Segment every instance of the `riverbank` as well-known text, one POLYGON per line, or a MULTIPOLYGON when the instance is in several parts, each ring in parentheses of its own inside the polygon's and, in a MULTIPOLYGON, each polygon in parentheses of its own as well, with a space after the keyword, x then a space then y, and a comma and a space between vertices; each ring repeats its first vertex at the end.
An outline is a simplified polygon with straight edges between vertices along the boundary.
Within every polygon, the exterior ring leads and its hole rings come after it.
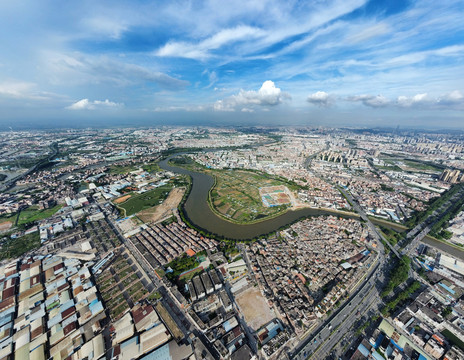
POLYGON ((306 208, 295 210, 289 210, 282 214, 274 218, 265 220, 252 224, 248 224, 242 225, 233 223, 223 219, 214 213, 210 207, 208 200, 210 190, 214 184, 214 179, 209 175, 189 170, 168 164, 170 156, 159 163, 160 167, 168 171, 181 174, 189 175, 192 181, 190 191, 180 208, 188 223, 204 233, 220 239, 225 239, 239 241, 249 241, 285 228, 289 226, 295 222, 308 217, 319 216, 341 216, 341 217, 358 219, 359 215, 355 213, 345 212, 339 210, 318 208, 306 208))

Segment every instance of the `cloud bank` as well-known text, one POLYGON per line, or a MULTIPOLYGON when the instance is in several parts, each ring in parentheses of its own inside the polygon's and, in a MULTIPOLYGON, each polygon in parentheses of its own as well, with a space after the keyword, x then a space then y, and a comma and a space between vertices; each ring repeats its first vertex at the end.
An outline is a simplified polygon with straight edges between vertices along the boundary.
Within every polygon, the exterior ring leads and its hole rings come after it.
POLYGON ((273 81, 267 80, 262 84, 261 88, 257 91, 250 90, 248 91, 241 89, 237 95, 233 95, 225 99, 217 101, 214 105, 214 110, 219 111, 234 111, 238 108, 242 108, 245 112, 250 112, 250 106, 275 106, 291 98, 289 94, 276 87, 273 81))
POLYGON ((66 108, 66 109, 71 110, 93 110, 110 109, 121 108, 125 105, 123 104, 110 101, 107 99, 103 101, 96 100, 94 101, 90 101, 86 98, 85 98, 74 103, 67 107, 66 108))

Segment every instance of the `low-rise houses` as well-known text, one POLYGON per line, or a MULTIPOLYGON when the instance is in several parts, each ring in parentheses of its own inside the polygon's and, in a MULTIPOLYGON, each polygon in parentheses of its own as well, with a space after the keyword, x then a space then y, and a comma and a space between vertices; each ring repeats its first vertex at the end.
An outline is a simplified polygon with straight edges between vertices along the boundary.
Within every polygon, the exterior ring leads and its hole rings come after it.
POLYGON ((332 217, 319 217, 301 221, 281 232, 278 237, 257 242, 249 246, 250 260, 265 294, 270 303, 276 303, 279 309, 285 316, 292 328, 298 333, 313 325, 316 320, 334 309, 341 302, 343 297, 349 294, 373 261, 374 253, 365 250, 368 237, 368 232, 359 221, 332 217), (347 262, 351 263, 349 267, 341 265, 347 262))
POLYGON ((3 281, 3 296, 0 306, 1 311, 0 318, 10 320, 4 323, 3 328, 9 330, 9 336, 2 339, 2 352, 6 357, 9 353, 18 359, 30 358, 39 358, 61 359, 69 357, 73 359, 80 359, 93 355, 95 359, 101 358, 105 353, 105 348, 100 323, 106 317, 103 306, 97 295, 97 289, 93 282, 88 268, 77 259, 67 259, 56 256, 27 258, 2 267, 3 281))

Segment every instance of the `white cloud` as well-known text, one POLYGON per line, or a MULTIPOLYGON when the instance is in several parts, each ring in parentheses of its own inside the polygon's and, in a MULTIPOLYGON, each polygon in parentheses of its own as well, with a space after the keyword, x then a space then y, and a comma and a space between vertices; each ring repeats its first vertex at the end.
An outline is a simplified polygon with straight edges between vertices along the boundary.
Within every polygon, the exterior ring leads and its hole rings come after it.
POLYGON ((184 106, 168 106, 162 107, 162 106, 154 108, 153 110, 148 110, 146 111, 163 112, 185 112, 183 111, 192 112, 197 112, 206 110, 206 107, 201 105, 196 105, 194 106, 188 105, 184 106))
POLYGON ((334 101, 333 97, 332 97, 327 93, 323 91, 316 91, 318 92, 312 94, 307 97, 307 102, 308 102, 314 105, 322 107, 328 107, 332 105, 333 105, 334 101))
POLYGON ((429 100, 427 97, 427 93, 423 93, 421 94, 417 94, 411 97, 403 96, 399 96, 397 99, 397 105, 401 107, 410 107, 415 105, 422 104, 429 102, 429 100))
POLYGON ((463 110, 464 108, 464 96, 460 91, 456 90, 444 95, 440 97, 436 100, 436 105, 441 108, 441 107, 458 109, 463 110))
POLYGON ((117 39, 121 37, 122 33, 128 30, 128 26, 124 22, 124 18, 113 19, 106 16, 99 16, 90 18, 87 17, 86 16, 82 22, 82 26, 89 31, 94 34, 105 36, 109 36, 110 38, 117 39))
POLYGON ((210 51, 221 47, 228 44, 244 40, 250 41, 251 39, 263 36, 264 32, 259 28, 241 25, 234 28, 224 29, 212 36, 198 43, 180 42, 169 42, 154 53, 159 56, 179 57, 197 59, 204 59, 210 57, 211 55, 210 51))
POLYGON ((56 95, 53 94, 37 91, 37 84, 28 82, 13 80, 15 81, 6 81, 0 83, 0 96, 4 97, 17 99, 36 100, 46 100, 56 95))
POLYGON ((122 103, 117 103, 110 101, 107 99, 103 101, 96 100, 94 101, 90 101, 86 98, 85 98, 74 103, 67 107, 66 108, 66 109, 71 110, 92 110, 103 109, 120 108, 124 106, 124 104, 122 103))
POLYGON ((49 68, 51 74, 51 81, 56 84, 97 84, 106 83, 115 84, 119 86, 130 86, 142 83, 154 83, 164 89, 171 90, 180 90, 189 85, 188 81, 175 78, 158 71, 154 71, 138 65, 115 61, 105 56, 98 57, 80 54, 69 55, 57 53, 47 53, 44 60, 49 68))
POLYGON ((395 101, 389 99, 382 95, 359 95, 346 97, 346 100, 354 102, 361 102, 366 106, 375 108, 386 107, 413 108, 418 110, 441 109, 441 110, 450 109, 460 110, 464 109, 464 96, 458 89, 449 93, 436 97, 431 97, 426 93, 421 93, 411 96, 406 96, 402 95, 397 97, 395 101))
POLYGON ((349 36, 348 36, 346 40, 352 43, 358 43, 366 41, 371 38, 375 37, 391 32, 391 29, 389 25, 385 23, 381 22, 371 26, 367 28, 363 28, 358 32, 349 36))
POLYGON ((464 100, 464 96, 460 91, 456 90, 452 92, 448 94, 447 94, 437 100, 440 102, 440 101, 457 102, 461 102, 464 100))
POLYGON ((225 99, 217 101, 213 106, 214 110, 221 111, 234 111, 237 107, 248 106, 274 106, 280 104, 285 100, 291 98, 289 94, 281 91, 281 89, 276 87, 273 81, 267 80, 262 84, 261 88, 257 91, 252 90, 248 91, 241 89, 237 95, 233 95, 225 99))
POLYGON ((366 106, 375 108, 384 107, 385 107, 391 104, 391 102, 389 99, 382 95, 357 95, 346 98, 349 101, 357 102, 361 102, 366 106))

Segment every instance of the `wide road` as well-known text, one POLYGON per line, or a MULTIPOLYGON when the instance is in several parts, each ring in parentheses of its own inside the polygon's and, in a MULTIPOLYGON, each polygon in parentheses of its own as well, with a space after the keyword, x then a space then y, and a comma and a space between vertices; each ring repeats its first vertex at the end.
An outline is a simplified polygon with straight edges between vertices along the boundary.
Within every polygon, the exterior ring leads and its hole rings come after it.
MULTIPOLYGON (((321 333, 321 337, 326 339, 322 341, 309 358, 317 360, 322 359, 326 359, 336 345, 343 340, 346 334, 350 331, 352 327, 362 316, 362 314, 366 313, 373 307, 377 307, 379 304, 379 297, 375 287, 372 287, 370 291, 365 295, 361 294, 365 298, 358 299, 358 297, 352 300, 353 306, 357 306, 358 311, 351 311, 350 306, 349 306, 337 316, 342 320, 336 325, 332 325, 332 329, 325 328, 321 333)), ((312 345, 318 345, 316 342, 312 345)))
POLYGON ((379 276, 381 276, 385 263, 382 256, 378 261, 372 265, 374 267, 360 288, 350 300, 344 304, 332 318, 321 326, 308 338, 304 342, 304 346, 299 346, 297 351, 290 358, 301 360, 310 358, 319 359, 325 359, 328 355, 330 351, 346 334, 349 331, 355 320, 361 317, 373 306, 381 302, 379 293, 375 287, 379 276))
MULTIPOLYGON (((452 208, 459 204, 458 202, 464 195, 464 187, 461 187, 455 194, 451 196, 449 200, 444 203, 427 218, 413 229, 407 234, 406 239, 411 239, 415 235, 414 239, 406 246, 402 252, 403 254, 410 255, 413 250, 416 249, 419 244, 432 229, 435 224, 439 221, 450 211, 452 211, 452 208), (418 230, 420 232, 417 234, 418 230)), ((398 243, 395 247, 399 247, 398 243)))

